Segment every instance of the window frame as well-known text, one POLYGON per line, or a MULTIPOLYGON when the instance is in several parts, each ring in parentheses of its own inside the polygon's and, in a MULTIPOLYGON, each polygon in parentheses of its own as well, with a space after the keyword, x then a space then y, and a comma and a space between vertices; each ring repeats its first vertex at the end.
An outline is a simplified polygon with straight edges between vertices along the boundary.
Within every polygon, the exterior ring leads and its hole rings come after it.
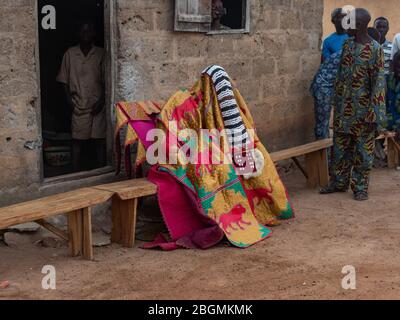
MULTIPOLYGON (((242 0, 243 8, 245 12, 242 16, 242 23, 245 27, 240 29, 216 30, 211 30, 211 24, 206 27, 199 22, 195 21, 191 22, 187 21, 188 25, 185 27, 182 23, 185 21, 180 21, 178 17, 182 13, 180 10, 180 6, 184 6, 183 1, 191 1, 189 0, 175 0, 175 5, 174 28, 174 32, 185 32, 200 33, 208 35, 233 34, 243 34, 250 33, 251 23, 251 0, 242 0), (198 22, 198 26, 193 26, 198 22)), ((209 14, 205 14, 203 9, 198 18, 203 18, 210 17, 211 11, 209 14)), ((211 10, 211 0, 192 0, 193 2, 208 1, 209 10, 211 10)), ((194 14, 192 13, 188 13, 188 15, 194 14)), ((196 15, 198 13, 193 13, 196 15)))

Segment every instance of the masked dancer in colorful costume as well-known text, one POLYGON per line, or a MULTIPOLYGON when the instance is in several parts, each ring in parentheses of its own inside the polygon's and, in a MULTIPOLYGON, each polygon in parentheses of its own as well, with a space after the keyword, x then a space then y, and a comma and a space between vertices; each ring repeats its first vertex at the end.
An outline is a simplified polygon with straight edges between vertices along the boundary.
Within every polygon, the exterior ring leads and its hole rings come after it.
MULTIPOLYGON (((228 75, 222 67, 212 66, 204 71, 200 80, 189 90, 181 90, 174 94, 162 108, 155 102, 129 103, 120 103, 116 105, 117 121, 117 147, 119 144, 119 132, 124 125, 128 124, 125 146, 127 148, 138 140, 136 168, 146 161, 153 163, 147 178, 158 186, 158 200, 171 240, 169 241, 160 235, 154 242, 146 244, 145 248, 161 247, 165 250, 172 250, 180 247, 205 249, 217 244, 225 237, 235 246, 242 248, 248 247, 270 236, 272 231, 267 227, 280 224, 280 220, 292 218, 294 214, 284 186, 268 153, 253 130, 254 124, 252 117, 240 93, 233 85, 228 75), (154 132, 164 133, 166 138, 153 143, 154 132), (158 157, 157 161, 150 160, 156 153, 158 157), (181 150, 176 157, 172 151, 181 150)), ((125 165, 129 167, 130 159, 128 158, 125 165)))

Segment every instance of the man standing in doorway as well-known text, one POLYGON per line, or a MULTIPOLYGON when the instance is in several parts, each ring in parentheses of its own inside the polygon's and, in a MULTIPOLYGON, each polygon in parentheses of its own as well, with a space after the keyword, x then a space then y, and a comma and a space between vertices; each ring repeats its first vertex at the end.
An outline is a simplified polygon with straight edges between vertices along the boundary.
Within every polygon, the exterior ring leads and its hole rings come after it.
POLYGON ((91 144, 95 145, 97 162, 95 166, 100 167, 106 164, 105 148, 106 128, 105 98, 104 81, 104 50, 94 45, 96 34, 94 23, 89 21, 81 23, 79 30, 79 45, 69 48, 64 55, 61 67, 56 80, 64 85, 65 95, 72 112, 72 121, 71 127, 73 143, 73 161, 74 171, 80 171, 82 162, 81 156, 83 148, 91 144))
POLYGON ((378 131, 382 131, 385 120, 385 89, 384 54, 380 45, 368 35, 367 30, 371 17, 368 11, 358 7, 355 12, 356 22, 356 28, 348 31, 352 37, 345 42, 343 49, 342 57, 335 86, 335 93, 333 101, 334 111, 334 151, 331 180, 329 186, 321 190, 322 194, 347 191, 350 184, 354 194, 355 199, 360 201, 368 199, 368 192, 369 180, 374 158, 375 139, 378 131))

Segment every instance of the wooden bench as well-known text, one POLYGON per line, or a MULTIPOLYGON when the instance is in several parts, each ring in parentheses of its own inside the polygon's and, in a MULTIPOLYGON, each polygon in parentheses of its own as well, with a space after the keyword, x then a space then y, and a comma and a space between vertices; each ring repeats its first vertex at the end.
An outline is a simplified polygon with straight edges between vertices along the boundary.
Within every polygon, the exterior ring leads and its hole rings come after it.
POLYGON ((307 185, 312 188, 319 186, 324 187, 329 183, 329 175, 327 151, 329 148, 333 146, 333 141, 330 137, 330 139, 319 140, 314 142, 299 146, 276 152, 270 154, 272 161, 277 162, 284 160, 292 159, 307 179, 307 185), (300 156, 305 156, 306 168, 304 169, 296 158, 300 156))
POLYGON ((91 207, 98 204, 108 201, 114 194, 109 191, 90 188, 83 188, 77 190, 26 202, 2 208, 0 208, 0 230, 8 228, 15 225, 30 222, 35 222, 57 235, 69 243, 69 255, 74 256, 82 255, 85 259, 93 260, 91 217, 91 207), (56 227, 45 220, 47 218, 62 214, 68 214, 68 231, 66 232, 56 227))
POLYGON ((111 236, 111 241, 130 248, 134 246, 135 236, 136 220, 138 201, 139 198, 157 194, 157 186, 146 179, 131 179, 133 180, 128 180, 99 186, 95 187, 96 189, 113 193, 112 202, 112 224, 113 224, 111 236))
MULTIPOLYGON (((329 172, 327 158, 327 149, 333 146, 333 138, 326 139, 317 141, 307 144, 284 150, 277 152, 271 153, 271 158, 274 162, 278 162, 284 160, 292 159, 302 172, 307 179, 308 187, 325 186, 329 183, 329 172), (306 163, 306 169, 303 168, 297 159, 298 156, 302 156, 305 155, 306 163)), ((400 164, 400 145, 396 140, 396 133, 392 132, 388 132, 387 134, 378 136, 377 140, 387 139, 387 149, 388 167, 392 169, 397 168, 400 164)))

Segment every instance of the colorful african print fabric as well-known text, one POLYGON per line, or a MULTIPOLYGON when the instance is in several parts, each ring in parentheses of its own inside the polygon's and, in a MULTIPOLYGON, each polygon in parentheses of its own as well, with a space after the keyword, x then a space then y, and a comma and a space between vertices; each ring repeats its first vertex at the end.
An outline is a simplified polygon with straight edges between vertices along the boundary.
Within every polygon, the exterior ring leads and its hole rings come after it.
POLYGON ((356 135, 339 132, 334 132, 334 157, 332 167, 332 174, 333 181, 338 188, 343 189, 347 189, 351 185, 353 192, 368 191, 369 181, 369 176, 373 165, 376 133, 376 130, 373 126, 370 130, 366 130, 360 135, 356 135))
POLYGON ((390 73, 387 78, 387 112, 386 110, 387 116, 387 126, 386 126, 388 130, 396 130, 396 131, 400 130, 400 80, 395 77, 394 73, 390 73))
POLYGON ((351 179, 351 187, 354 192, 368 191, 369 175, 372 168, 374 158, 375 140, 378 130, 383 127, 385 120, 385 92, 384 57, 383 50, 376 41, 371 42, 364 45, 355 42, 353 37, 344 44, 342 58, 335 86, 335 95, 333 101, 334 111, 334 153, 332 171, 332 179, 337 188, 347 189, 351 179))
POLYGON ((310 92, 314 98, 315 124, 315 136, 317 140, 329 138, 329 128, 332 105, 332 99, 334 92, 334 84, 340 64, 342 51, 334 53, 322 63, 316 75, 315 76, 310 88, 310 92))
MULTIPOLYGON (((272 226, 278 224, 280 219, 285 219, 293 217, 293 211, 284 186, 278 175, 274 163, 256 135, 254 141, 256 147, 264 155, 265 165, 261 176, 247 180, 237 175, 232 164, 186 164, 178 163, 177 165, 161 164, 160 169, 168 172, 194 193, 205 215, 217 223, 231 243, 239 247, 247 247, 268 237, 271 232, 265 225, 272 226)), ((165 105, 158 117, 159 129, 169 131, 169 121, 176 120, 180 129, 189 129, 194 130, 198 133, 198 137, 202 137, 201 129, 216 129, 225 127, 222 114, 223 108, 219 105, 217 89, 209 75, 204 73, 200 81, 190 90, 182 90, 173 95, 165 105)), ((234 88, 233 93, 242 119, 246 128, 251 129, 255 128, 250 112, 238 90, 234 88)), ((198 159, 206 159, 202 154, 208 155, 209 151, 200 147, 198 159)))
MULTIPOLYGON (((210 154, 223 157, 225 153, 224 146, 229 145, 228 138, 223 135, 215 142, 203 133, 205 129, 217 132, 225 128, 225 123, 230 120, 222 114, 230 105, 224 107, 223 103, 229 100, 220 99, 225 89, 219 88, 210 75, 204 72, 201 78, 190 90, 182 89, 175 93, 158 112, 154 103, 149 103, 152 107, 142 111, 146 105, 123 103, 117 104, 117 143, 119 143, 119 129, 127 123, 133 130, 129 131, 131 136, 127 141, 129 145, 139 137, 139 145, 144 146, 148 151, 142 130, 146 132, 145 121, 165 133, 168 138, 164 141, 166 152, 176 147, 170 138, 186 130, 196 133, 198 140, 185 137, 178 141, 196 151, 198 162, 188 162, 178 155, 176 164, 164 163, 160 161, 153 165, 148 179, 158 185, 158 198, 163 217, 170 233, 171 243, 167 243, 161 238, 146 247, 160 246, 164 249, 171 250, 178 247, 193 248, 206 248, 219 242, 224 235, 236 247, 245 248, 271 236, 271 230, 267 227, 280 224, 280 220, 292 218, 294 213, 285 188, 267 151, 255 133, 251 137, 251 143, 263 156, 265 161, 260 176, 245 179, 236 172, 233 164, 223 162, 217 163, 210 159, 210 154)), ((249 110, 241 95, 227 75, 229 94, 232 92, 238 112, 233 115, 240 118, 246 130, 254 129, 254 122, 249 110)))
POLYGON ((333 100, 334 112, 334 129, 339 132, 350 133, 359 137, 365 126, 372 124, 377 124, 380 129, 384 125, 386 109, 385 92, 384 56, 382 48, 376 41, 370 42, 364 45, 356 43, 352 37, 344 43, 342 59, 339 69, 335 86, 335 96, 333 100))

